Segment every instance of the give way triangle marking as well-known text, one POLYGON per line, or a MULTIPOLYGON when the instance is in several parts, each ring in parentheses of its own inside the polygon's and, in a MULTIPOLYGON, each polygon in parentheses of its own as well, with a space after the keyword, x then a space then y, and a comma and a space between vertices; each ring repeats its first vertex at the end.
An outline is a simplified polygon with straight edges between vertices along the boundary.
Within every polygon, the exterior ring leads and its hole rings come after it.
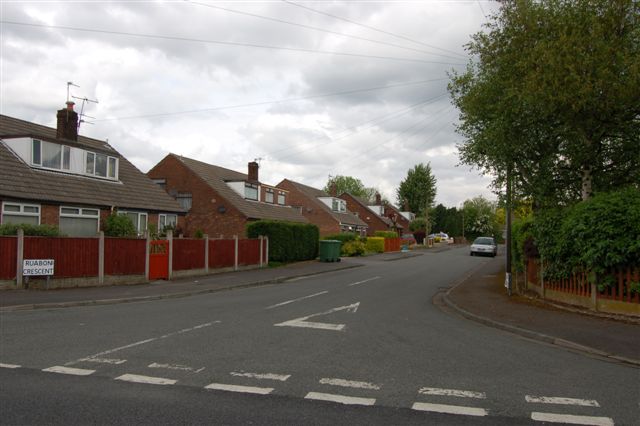
POLYGON ((317 322, 306 321, 314 317, 326 315, 341 311, 345 311, 353 313, 357 312, 360 302, 356 302, 356 303, 349 305, 334 308, 324 312, 314 314, 307 316, 294 319, 273 325, 276 326, 285 326, 294 327, 311 328, 336 331, 343 331, 347 325, 343 324, 325 323, 317 322))

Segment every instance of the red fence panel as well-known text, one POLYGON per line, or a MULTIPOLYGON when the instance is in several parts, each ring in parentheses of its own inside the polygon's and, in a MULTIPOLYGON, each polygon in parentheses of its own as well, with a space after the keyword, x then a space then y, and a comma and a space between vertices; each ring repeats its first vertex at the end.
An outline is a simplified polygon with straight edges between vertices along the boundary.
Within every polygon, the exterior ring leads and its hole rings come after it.
POLYGON ((255 265, 260 263, 260 239, 241 239, 238 243, 238 263, 240 266, 255 265))
POLYGON ((172 266, 173 270, 178 270, 201 269, 205 268, 205 239, 181 239, 173 239, 173 261, 172 266))
POLYGON ((17 252, 17 237, 13 236, 0 236, 0 279, 9 280, 15 279, 17 271, 16 272, 17 252))
POLYGON ((98 275, 99 238, 93 238, 47 237, 33 237, 29 236, 24 238, 24 259, 54 259, 55 263, 54 278, 61 278, 89 277, 98 275))
POLYGON ((116 238, 105 238, 105 257, 104 261, 105 275, 145 275, 146 256, 146 239, 116 238))
POLYGON ((385 244, 384 251, 387 252, 391 252, 400 251, 401 239, 402 238, 385 238, 384 241, 384 246, 385 244))
POLYGON ((233 267, 235 262, 235 240, 223 239, 216 239, 212 240, 209 240, 209 267, 214 268, 233 267))

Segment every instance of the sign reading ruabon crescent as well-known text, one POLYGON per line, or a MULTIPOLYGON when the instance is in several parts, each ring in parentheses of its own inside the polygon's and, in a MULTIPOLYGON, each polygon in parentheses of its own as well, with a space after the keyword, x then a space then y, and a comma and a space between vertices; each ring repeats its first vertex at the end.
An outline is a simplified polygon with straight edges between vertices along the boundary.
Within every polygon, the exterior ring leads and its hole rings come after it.
POLYGON ((23 276, 49 275, 54 275, 54 259, 24 259, 23 262, 23 276))

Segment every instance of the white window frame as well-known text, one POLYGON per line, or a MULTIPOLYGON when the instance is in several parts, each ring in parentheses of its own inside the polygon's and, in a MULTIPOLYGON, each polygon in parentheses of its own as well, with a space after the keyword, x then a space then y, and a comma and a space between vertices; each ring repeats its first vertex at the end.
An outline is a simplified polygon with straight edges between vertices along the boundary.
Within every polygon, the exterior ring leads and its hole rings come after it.
POLYGON ((82 218, 86 218, 97 219, 97 223, 96 234, 98 234, 100 227, 100 208, 90 208, 71 206, 60 206, 59 213, 59 217, 82 218), (63 212, 63 209, 73 209, 78 211, 78 213, 73 213, 63 212), (95 214, 88 214, 89 211, 95 211, 95 214))
POLYGON ((278 191, 277 198, 277 204, 282 206, 286 205, 286 193, 282 191, 278 191))
POLYGON ((117 213, 119 215, 136 214, 137 216, 137 223, 134 223, 134 225, 138 234, 139 235, 143 235, 147 232, 148 222, 148 213, 144 212, 129 210, 118 210, 117 213), (144 229, 140 229, 140 220, 141 216, 142 216, 146 217, 145 222, 146 225, 144 229))
POLYGON ((273 204, 275 199, 275 191, 271 188, 266 188, 265 191, 265 202, 273 204), (269 195, 271 199, 269 201, 269 195))
POLYGON ((244 194, 244 198, 248 200, 257 201, 259 201, 260 195, 259 191, 260 189, 258 185, 245 182, 244 187, 245 189, 244 194), (249 188, 255 190, 256 198, 252 198, 248 197, 247 190, 249 188))
POLYGON ((69 146, 41 140, 42 139, 31 139, 31 165, 40 168, 49 170, 68 171, 70 170, 71 154, 71 149, 69 146), (43 165, 43 150, 44 144, 54 145, 59 148, 60 152, 60 161, 57 167, 48 167, 43 165), (39 144, 39 150, 38 152, 39 162, 35 162, 34 159, 36 151, 34 146, 36 142, 39 144), (68 161, 65 168, 65 154, 67 157, 68 161))
POLYGON ((165 226, 167 226, 167 219, 170 215, 171 216, 175 217, 175 225, 177 228, 178 220, 178 215, 173 213, 165 213, 163 214, 159 214, 158 219, 158 232, 163 232, 165 226), (160 222, 164 222, 163 226, 160 222))
POLYGON ((114 180, 118 180, 119 176, 119 158, 102 153, 95 152, 91 151, 85 151, 84 172, 84 174, 90 176, 95 177, 101 179, 114 180), (102 156, 106 157, 106 163, 105 176, 97 175, 96 172, 97 157, 102 156), (113 168, 114 176, 110 176, 110 164, 113 159, 115 163, 113 168), (87 168, 90 155, 93 159, 92 169, 90 170, 87 168))
POLYGON ((42 224, 41 223, 41 205, 37 204, 24 203, 16 202, 8 202, 6 201, 2 203, 2 209, 0 212, 0 223, 4 223, 3 219, 5 214, 13 216, 36 217, 38 218, 38 225, 42 224), (18 212, 12 211, 4 211, 7 205, 20 207, 18 212), (27 212, 24 211, 25 207, 31 207, 37 209, 37 213, 27 212))

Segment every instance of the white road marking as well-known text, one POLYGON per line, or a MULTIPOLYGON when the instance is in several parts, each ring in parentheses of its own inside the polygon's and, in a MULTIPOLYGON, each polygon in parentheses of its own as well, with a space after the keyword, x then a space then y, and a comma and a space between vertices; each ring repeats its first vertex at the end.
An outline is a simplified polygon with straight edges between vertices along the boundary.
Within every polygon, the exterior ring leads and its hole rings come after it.
POLYGON ((353 397, 341 395, 313 392, 309 392, 305 397, 305 399, 310 399, 324 401, 334 402, 349 405, 361 405, 370 406, 375 404, 376 398, 369 398, 353 397))
POLYGON ((341 379, 333 378, 322 378, 319 383, 328 385, 345 387, 365 389, 376 390, 380 390, 381 386, 375 384, 359 381, 353 381, 341 379))
POLYGON ((350 286, 354 286, 358 285, 371 281, 381 278, 382 277, 377 276, 375 277, 374 277, 360 281, 349 284, 347 285, 350 286))
POLYGON ((100 363, 117 365, 125 363, 127 360, 118 359, 100 358, 94 358, 88 357, 90 358, 85 358, 80 360, 80 361, 89 362, 100 363))
POLYGON ((10 364, 0 363, 0 368, 15 369, 22 367, 20 365, 10 364))
POLYGON ((573 415, 538 412, 531 412, 531 419, 536 421, 557 423, 585 425, 598 426, 613 426, 614 423, 613 419, 606 417, 578 416, 573 415))
POLYGON ((556 397, 534 396, 526 395, 525 400, 530 403, 554 404, 569 405, 585 406, 594 407, 600 407, 599 403, 595 400, 578 399, 574 398, 556 397))
POLYGON ((198 325, 190 328, 184 329, 158 337, 154 337, 152 338, 139 341, 126 345, 104 351, 90 356, 66 363, 65 365, 72 365, 81 362, 85 362, 89 359, 95 359, 116 352, 138 346, 158 340, 163 339, 188 332, 196 330, 213 325, 222 321, 214 321, 212 322, 198 325))
POLYGON ((118 377, 114 380, 126 381, 129 382, 146 384, 163 385, 171 385, 176 384, 177 380, 155 377, 131 374, 125 374, 118 377))
POLYGON ((224 384, 217 383, 213 383, 206 386, 205 385, 205 389, 220 390, 224 391, 244 393, 259 394, 264 395, 269 394, 275 389, 271 388, 254 387, 224 384))
POLYGON ((477 416, 487 416, 488 412, 486 409, 473 407, 461 406, 438 404, 425 403, 421 402, 417 402, 413 404, 412 409, 420 411, 425 411, 442 413, 462 415, 477 416))
POLYGON ((64 374, 72 375, 85 376, 90 375, 96 371, 94 370, 82 369, 65 367, 61 366, 54 366, 42 370, 42 371, 49 372, 64 374))
POLYGON ((147 366, 150 368, 154 368, 174 370, 185 371, 191 371, 197 373, 202 371, 206 368, 204 367, 197 369, 188 366, 175 364, 166 364, 152 363, 147 366))
POLYGON ((430 395, 449 396, 458 397, 473 398, 482 399, 486 399, 486 394, 483 392, 467 391, 452 389, 434 388, 428 387, 419 389, 419 394, 430 395))
POLYGON ((295 299, 289 300, 273 305, 270 306, 264 309, 270 309, 282 306, 299 301, 317 296, 328 293, 328 291, 323 291, 321 292, 306 296, 295 299))
POLYGON ((308 328, 322 329, 326 330, 339 331, 345 330, 346 324, 337 324, 313 322, 305 321, 314 317, 326 315, 336 312, 345 310, 353 313, 357 312, 360 302, 356 302, 356 303, 331 309, 327 311, 291 320, 276 324, 273 326, 284 326, 308 328))
POLYGON ((285 381, 292 376, 290 375, 284 375, 269 373, 261 373, 239 372, 231 372, 230 374, 234 376, 251 378, 258 379, 285 381))

